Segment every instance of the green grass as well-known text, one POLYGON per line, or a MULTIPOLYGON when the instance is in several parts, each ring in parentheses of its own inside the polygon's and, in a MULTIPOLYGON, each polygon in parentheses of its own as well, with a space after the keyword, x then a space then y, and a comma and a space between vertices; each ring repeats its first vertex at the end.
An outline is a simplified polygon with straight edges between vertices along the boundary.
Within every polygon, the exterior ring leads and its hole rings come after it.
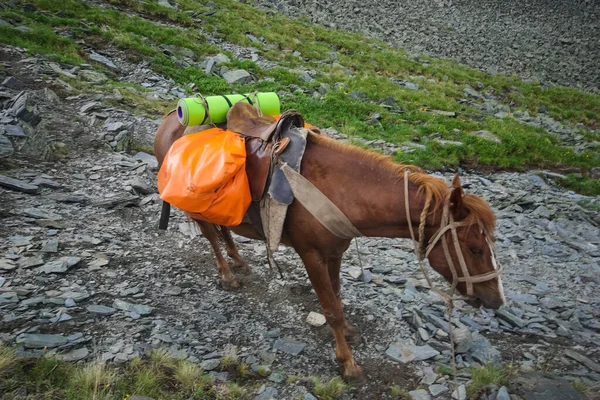
POLYGON ((242 378, 247 378, 245 377, 251 376, 252 373, 250 367, 247 363, 241 362, 243 363, 238 364, 237 368, 236 369, 242 378))
POLYGON ((471 383, 466 386, 467 394, 468 398, 477 398, 485 389, 488 385, 492 384, 498 387, 509 385, 511 379, 516 375, 517 371, 510 365, 499 365, 488 363, 487 365, 477 368, 470 368, 471 376, 471 383))
POLYGON ((566 187, 571 189, 578 193, 586 195, 595 196, 600 195, 600 180, 578 174, 569 174, 566 179, 561 180, 561 184, 566 187))
POLYGON ((107 368, 104 364, 98 363, 92 363, 74 371, 70 378, 67 391, 77 396, 86 396, 92 399, 110 395, 110 387, 115 384, 117 380, 117 375, 115 371, 107 368))
MULTIPOLYGON (((0 28, 0 42, 26 48, 33 53, 47 54, 55 60, 76 65, 85 61, 86 53, 77 41, 84 40, 87 44, 100 49, 109 45, 122 49, 131 62, 149 61, 151 68, 188 90, 206 95, 239 92, 288 90, 293 85, 301 89, 282 100, 282 109, 296 108, 303 113, 307 121, 319 127, 333 127, 355 138, 379 139, 398 144, 409 141, 425 145, 427 149, 394 154, 395 161, 416 164, 427 169, 466 167, 517 171, 538 168, 579 170, 561 184, 580 193, 591 195, 600 195, 599 182, 590 177, 590 169, 600 166, 600 160, 592 150, 577 153, 543 130, 523 125, 511 118, 488 117, 461 101, 464 87, 480 82, 505 103, 511 103, 513 110, 526 110, 534 117, 540 105, 544 105, 551 116, 565 122, 595 128, 600 123, 600 96, 565 87, 546 87, 534 82, 524 82, 513 76, 491 75, 445 60, 423 57, 417 61, 408 57, 403 51, 353 33, 329 29, 309 23, 304 17, 294 20, 281 15, 272 15, 233 0, 216 0, 215 15, 202 15, 211 8, 208 0, 175 0, 180 10, 161 7, 157 1, 103 0, 110 7, 102 8, 71 0, 17 0, 15 5, 0 10, 0 17, 13 23, 30 27, 34 31, 21 34, 8 27, 0 28), (232 60, 226 67, 246 69, 260 79, 251 85, 228 85, 221 77, 204 74, 197 64, 206 57, 223 51, 207 42, 203 30, 238 45, 257 47, 264 57, 278 64, 277 68, 263 69, 252 61, 235 59, 230 53, 225 52, 232 60), (175 54, 192 53, 194 65, 182 65, 162 50, 165 44, 175 54), (345 88, 314 97, 313 93, 320 83, 343 84, 345 88), (476 138, 468 133, 486 129, 502 139, 502 144, 476 138), (315 82, 305 82, 291 69, 316 69, 315 82), (402 111, 392 112, 378 105, 381 99, 393 96, 402 111), (420 88, 416 92, 389 81, 390 76, 418 83, 420 88), (463 142, 462 146, 444 146, 425 138, 435 133, 442 139, 463 142), (458 117, 450 118, 429 113, 431 109, 454 111, 458 117), (367 123, 368 115, 375 112, 381 114, 381 126, 367 123), (365 100, 352 100, 348 95, 352 90, 365 93, 365 100), (23 12, 22 5, 27 3, 35 5, 37 12, 23 12), (264 40, 265 44, 251 42, 246 32, 264 40), (133 15, 123 17, 124 10, 133 15)), ((144 89, 111 80, 103 89, 110 91, 119 87, 123 100, 106 100, 109 104, 147 115, 162 115, 175 104, 147 99, 144 89)), ((600 140, 599 135, 583 130, 584 140, 600 140)))
POLYGON ((228 382, 228 383, 219 387, 216 392, 216 400, 245 400, 250 398, 250 395, 246 389, 233 382, 228 382))
POLYGON ((451 367, 443 364, 438 364, 435 369, 435 372, 441 375, 453 376, 454 375, 453 370, 451 367))
POLYGON ((322 382, 318 377, 312 377, 310 380, 313 386, 313 392, 316 397, 320 400, 333 400, 337 399, 343 395, 349 388, 347 384, 343 380, 341 377, 337 376, 329 380, 330 381, 322 382))
POLYGON ((588 400, 600 400, 600 384, 584 379, 577 378, 572 381, 572 386, 582 395, 583 399, 588 400))
POLYGON ((590 391, 590 388, 585 382, 578 378, 577 378, 572 382, 572 386, 584 397, 588 395, 590 391))
MULTIPOLYGON (((550 114, 561 119, 592 124, 597 124, 600 111, 600 96, 582 93, 575 89, 563 87, 552 87, 546 90, 539 83, 524 83, 516 77, 502 75, 494 76, 444 60, 421 57, 419 62, 408 58, 404 51, 393 48, 379 41, 366 39, 360 35, 339 30, 333 30, 298 20, 292 20, 281 15, 269 16, 265 13, 250 6, 229 0, 218 0, 219 11, 213 16, 207 17, 215 33, 233 42, 248 46, 257 46, 245 36, 246 31, 262 38, 271 46, 281 49, 277 51, 268 51, 264 54, 276 61, 284 62, 291 57, 282 50, 299 51, 302 57, 318 60, 326 60, 330 52, 336 53, 340 64, 357 74, 366 74, 372 76, 395 76, 420 75, 440 81, 445 80, 448 85, 460 86, 453 89, 455 95, 462 91, 463 84, 480 82, 524 108, 536 111, 541 103, 546 105, 550 114), (513 91, 512 87, 517 87, 520 93, 513 91)), ((177 1, 184 10, 206 10, 204 2, 195 2, 188 0, 177 1)), ((300 61, 299 57, 295 57, 297 64, 312 65, 300 61)))
POLYGON ((29 399, 52 400, 56 399, 73 400, 105 400, 126 399, 134 395, 146 396, 159 400, 212 400, 249 399, 255 386, 262 384, 262 377, 257 381, 246 377, 243 382, 236 382, 234 377, 226 383, 216 383, 211 375, 205 374, 199 366, 189 361, 180 361, 173 359, 165 350, 155 350, 148 358, 137 358, 120 366, 95 362, 84 364, 73 364, 47 357, 35 360, 17 358, 14 349, 0 346, 0 398, 15 398, 16 394, 26 388, 29 399))
POLYGON ((410 394, 407 391, 396 385, 394 385, 390 387, 389 392, 392 399, 399 400, 410 400, 411 398, 410 394))
POLYGON ((2 346, 0 346, 0 372, 9 367, 16 361, 16 354, 14 349, 2 346))
POLYGON ((221 360, 221 366, 223 370, 236 366, 238 362, 238 357, 237 348, 234 346, 229 346, 231 347, 227 348, 225 353, 221 360))
POLYGON ((269 376, 271 373, 270 368, 267 366, 259 366, 257 369, 258 376, 259 375, 265 377, 269 376))
POLYGON ((585 199, 579 203, 584 208, 600 213, 600 203, 597 203, 587 199, 585 199))
POLYGON ((52 55, 54 60, 70 64, 78 64, 83 62, 83 58, 79 55, 79 47, 71 40, 57 36, 50 27, 42 25, 32 25, 30 27, 33 31, 22 33, 10 27, 0 27, 0 43, 2 43, 28 49, 31 53, 46 54, 52 55))
POLYGON ((202 369, 197 365, 188 361, 181 361, 176 367, 174 377, 187 391, 193 392, 196 388, 201 377, 202 377, 203 373, 202 369))

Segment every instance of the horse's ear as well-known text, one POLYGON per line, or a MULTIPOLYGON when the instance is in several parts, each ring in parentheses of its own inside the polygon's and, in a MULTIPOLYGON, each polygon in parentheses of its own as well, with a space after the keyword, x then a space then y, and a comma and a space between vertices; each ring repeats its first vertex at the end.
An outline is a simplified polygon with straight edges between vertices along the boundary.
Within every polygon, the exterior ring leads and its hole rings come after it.
POLYGON ((451 206, 453 211, 456 211, 459 206, 461 205, 464 192, 461 185, 458 173, 454 177, 452 184, 452 188, 453 187, 450 199, 451 206))
POLYGON ((461 187, 460 178, 459 180, 459 175, 460 174, 456 173, 453 179, 452 184, 453 188, 459 188, 461 187))

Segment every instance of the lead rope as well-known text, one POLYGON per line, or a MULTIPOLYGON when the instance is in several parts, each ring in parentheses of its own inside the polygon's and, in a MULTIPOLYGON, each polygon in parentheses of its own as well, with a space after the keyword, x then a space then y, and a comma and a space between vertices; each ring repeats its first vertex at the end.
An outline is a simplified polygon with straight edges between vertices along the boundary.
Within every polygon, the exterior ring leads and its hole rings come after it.
POLYGON ((364 270, 360 254, 360 252, 358 244, 358 237, 355 237, 354 240, 358 259, 360 268, 361 268, 362 283, 363 293, 363 299, 366 298, 366 283, 364 275, 364 270))
MULTIPOLYGON (((424 259, 433 246, 424 253, 423 249, 425 246, 425 226, 427 215, 431 201, 431 195, 427 198, 423 209, 420 216, 420 220, 418 232, 420 241, 416 241, 413 229, 408 198, 408 170, 405 170, 404 178, 405 202, 406 216, 411 236, 420 267, 431 290, 440 296, 447 303, 448 323, 448 332, 450 340, 454 389, 458 393, 457 370, 456 357, 453 334, 452 317, 454 306, 453 296, 458 282, 458 277, 448 250, 444 234, 442 237, 442 241, 448 262, 453 276, 453 280, 450 293, 448 294, 439 290, 434 286, 424 262, 424 259)), ((441 223, 448 221, 449 208, 445 203, 441 223)), ((448 196, 446 202, 450 201, 448 196)), ((456 229, 452 229, 453 234, 456 229)))

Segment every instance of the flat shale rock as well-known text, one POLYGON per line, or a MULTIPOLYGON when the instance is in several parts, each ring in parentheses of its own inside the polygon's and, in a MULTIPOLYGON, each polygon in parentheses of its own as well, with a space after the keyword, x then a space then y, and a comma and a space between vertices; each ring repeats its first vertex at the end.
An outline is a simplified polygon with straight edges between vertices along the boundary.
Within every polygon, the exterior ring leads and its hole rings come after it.
POLYGON ((27 333, 20 335, 17 339, 17 343, 21 343, 27 348, 52 348, 60 346, 68 343, 68 338, 62 335, 48 334, 28 334, 27 333))
POLYGON ((62 355, 62 357, 61 357, 63 361, 71 362, 78 361, 82 360, 88 357, 89 353, 88 349, 84 347, 85 348, 76 349, 62 355))
POLYGON ((58 273, 64 273, 68 271, 72 267, 79 263, 81 259, 78 257, 62 257, 61 259, 48 262, 38 269, 45 274, 58 273))
POLYGON ((307 344, 292 339, 284 338, 283 339, 279 339, 275 341, 273 348, 282 352, 294 355, 298 355, 303 351, 307 344))
POLYGON ((395 361, 405 364, 415 360, 416 356, 413 350, 414 346, 410 346, 404 343, 398 342, 389 345, 389 346, 385 353, 388 357, 395 361))
POLYGON ((134 312, 142 316, 148 315, 152 313, 153 309, 152 307, 146 305, 129 303, 119 299, 116 299, 113 303, 113 307, 117 309, 125 311, 134 312))
POLYGON ((13 190, 18 191, 25 193, 32 194, 37 194, 39 191, 39 187, 20 180, 4 176, 5 175, 0 175, 0 186, 13 190))
POLYGON ((565 379, 556 376, 543 374, 535 372, 520 375, 511 383, 512 391, 523 398, 529 400, 583 400, 581 394, 574 389, 570 382, 565 379))

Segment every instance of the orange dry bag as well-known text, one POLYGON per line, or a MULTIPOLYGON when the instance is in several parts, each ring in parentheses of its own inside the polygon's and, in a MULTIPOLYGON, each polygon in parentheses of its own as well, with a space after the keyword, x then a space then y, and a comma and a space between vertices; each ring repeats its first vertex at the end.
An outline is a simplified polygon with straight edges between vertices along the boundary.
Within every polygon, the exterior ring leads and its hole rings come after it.
POLYGON ((213 128, 204 131, 184 136, 175 141, 166 155, 158 175, 158 187, 161 199, 189 213, 192 217, 223 226, 234 226, 240 224, 251 202, 251 194, 245 168, 246 154, 244 139, 235 133, 217 128, 213 128))

